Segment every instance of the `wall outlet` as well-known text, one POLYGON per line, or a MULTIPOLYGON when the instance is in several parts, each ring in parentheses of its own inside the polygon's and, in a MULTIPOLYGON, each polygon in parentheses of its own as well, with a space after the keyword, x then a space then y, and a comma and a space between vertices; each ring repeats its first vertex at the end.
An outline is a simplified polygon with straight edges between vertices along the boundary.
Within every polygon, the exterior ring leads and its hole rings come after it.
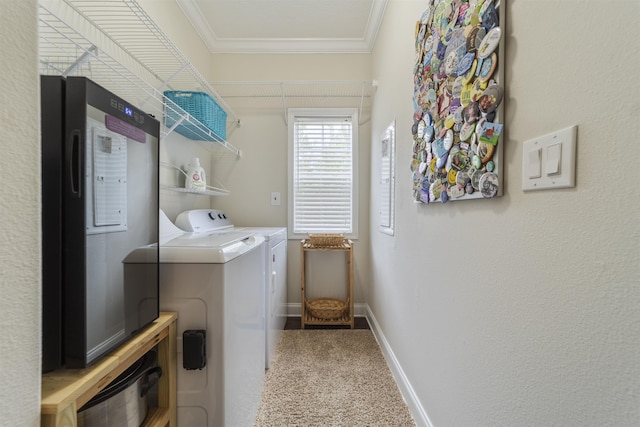
POLYGON ((275 206, 279 206, 280 204, 280 193, 278 192, 272 192, 271 195, 271 205, 275 206))

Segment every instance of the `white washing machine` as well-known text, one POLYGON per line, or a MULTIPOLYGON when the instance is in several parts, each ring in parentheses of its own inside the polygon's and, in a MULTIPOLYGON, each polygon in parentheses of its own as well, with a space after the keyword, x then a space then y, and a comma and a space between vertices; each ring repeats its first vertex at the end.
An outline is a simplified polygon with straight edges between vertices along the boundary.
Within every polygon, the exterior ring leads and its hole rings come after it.
POLYGON ((265 351, 264 276, 265 238, 249 230, 235 230, 223 223, 210 228, 210 222, 193 223, 194 232, 184 232, 177 227, 161 212, 160 233, 160 310, 178 312, 177 331, 177 400, 178 426, 190 427, 252 426, 256 416, 264 381, 265 351), (183 350, 183 334, 186 330, 186 344, 183 350), (198 357, 202 353, 206 353, 206 357, 198 357))
POLYGON ((234 227, 231 221, 223 211, 212 209, 200 209, 183 212, 176 218, 176 225, 185 231, 195 232, 202 228, 217 228, 226 230, 247 231, 264 236, 266 246, 264 267, 265 273, 265 369, 269 369, 277 345, 285 326, 287 315, 287 229, 283 227, 234 227))

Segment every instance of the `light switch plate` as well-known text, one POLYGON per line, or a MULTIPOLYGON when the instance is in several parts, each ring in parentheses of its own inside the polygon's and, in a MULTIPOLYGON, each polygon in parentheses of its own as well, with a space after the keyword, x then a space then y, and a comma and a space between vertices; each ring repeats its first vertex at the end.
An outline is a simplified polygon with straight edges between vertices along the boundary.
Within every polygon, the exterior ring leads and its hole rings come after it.
POLYGON ((279 206, 280 204, 280 193, 278 192, 272 192, 271 195, 271 205, 275 206, 279 206))
POLYGON ((559 188, 575 187, 575 165, 577 134, 577 126, 575 125, 558 131, 523 142, 522 173, 522 189, 526 191, 559 188), (536 177, 531 172, 533 166, 531 162, 538 158, 540 159, 540 174, 536 177), (540 153, 539 157, 533 153, 540 153))

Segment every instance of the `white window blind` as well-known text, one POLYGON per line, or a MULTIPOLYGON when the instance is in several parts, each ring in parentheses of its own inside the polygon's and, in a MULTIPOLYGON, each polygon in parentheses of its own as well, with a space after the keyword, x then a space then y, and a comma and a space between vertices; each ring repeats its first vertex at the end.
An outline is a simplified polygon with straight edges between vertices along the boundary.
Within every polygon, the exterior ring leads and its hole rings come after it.
POLYGON ((292 226, 294 234, 319 233, 342 233, 349 234, 354 232, 354 132, 352 116, 293 116, 292 203, 292 226))

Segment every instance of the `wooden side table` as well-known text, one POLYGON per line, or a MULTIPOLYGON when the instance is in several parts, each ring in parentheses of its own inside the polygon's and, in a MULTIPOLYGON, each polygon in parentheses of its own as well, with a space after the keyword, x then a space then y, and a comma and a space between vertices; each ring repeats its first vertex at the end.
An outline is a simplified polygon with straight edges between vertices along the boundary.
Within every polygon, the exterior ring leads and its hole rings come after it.
POLYGON ((306 239, 301 241, 301 289, 302 295, 301 304, 302 308, 301 313, 301 328, 304 329, 306 325, 347 325, 354 329, 354 283, 353 260, 353 241, 345 239, 341 246, 315 246, 306 239), (307 307, 305 289, 305 275, 306 253, 313 251, 340 251, 345 252, 347 259, 347 265, 348 309, 342 317, 332 319, 318 318, 313 316, 309 311, 307 307))
POLYGON ((144 427, 177 427, 176 386, 176 330, 177 312, 162 312, 156 320, 144 330, 123 345, 104 357, 94 365, 83 369, 61 369, 42 375, 41 413, 41 427, 77 427, 77 411, 136 361, 155 346, 158 345, 158 363, 163 373, 158 382, 158 408, 150 408, 144 427))

